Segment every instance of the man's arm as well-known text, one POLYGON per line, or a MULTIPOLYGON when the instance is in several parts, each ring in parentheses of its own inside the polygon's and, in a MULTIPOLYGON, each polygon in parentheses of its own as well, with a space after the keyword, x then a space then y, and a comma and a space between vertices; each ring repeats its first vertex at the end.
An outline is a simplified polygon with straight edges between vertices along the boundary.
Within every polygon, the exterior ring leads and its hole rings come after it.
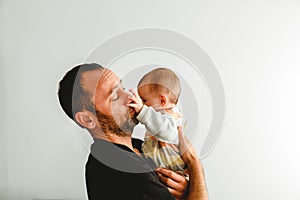
POLYGON ((189 142, 182 132, 182 128, 178 128, 179 142, 180 146, 179 147, 182 154, 182 158, 186 164, 188 168, 189 172, 189 183, 183 176, 176 173, 170 170, 161 168, 157 169, 157 172, 160 179, 168 188, 170 192, 176 199, 180 200, 184 199, 191 200, 208 200, 208 196, 205 183, 204 175, 204 171, 201 162, 196 153, 194 149, 189 142))
POLYGON ((200 160, 191 144, 185 136, 182 131, 182 127, 178 128, 179 143, 180 153, 181 151, 183 161, 185 162, 188 168, 189 172, 189 191, 188 195, 187 200, 208 200, 208 194, 206 188, 205 180, 204 175, 204 171, 200 160))

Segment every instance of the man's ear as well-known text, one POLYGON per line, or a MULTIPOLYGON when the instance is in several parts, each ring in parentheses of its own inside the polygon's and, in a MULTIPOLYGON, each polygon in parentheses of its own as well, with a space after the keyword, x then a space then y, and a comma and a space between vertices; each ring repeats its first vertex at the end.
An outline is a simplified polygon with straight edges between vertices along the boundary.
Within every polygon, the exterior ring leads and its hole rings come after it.
POLYGON ((88 129, 92 129, 95 128, 96 124, 95 119, 92 114, 86 111, 80 111, 82 112, 77 112, 75 115, 75 120, 82 126, 88 129))
POLYGON ((165 106, 167 103, 168 99, 166 95, 162 94, 161 95, 160 93, 159 98, 160 96, 161 106, 165 106))

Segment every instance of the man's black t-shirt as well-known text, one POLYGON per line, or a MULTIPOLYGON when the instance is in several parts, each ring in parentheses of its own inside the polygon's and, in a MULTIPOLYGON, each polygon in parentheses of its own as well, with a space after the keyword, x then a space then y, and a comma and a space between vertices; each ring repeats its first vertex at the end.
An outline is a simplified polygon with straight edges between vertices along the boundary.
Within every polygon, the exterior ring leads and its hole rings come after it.
MULTIPOLYGON (((89 200, 98 200, 105 199, 112 200, 116 199, 145 200, 174 200, 174 198, 163 184, 159 180, 157 174, 153 171, 155 167, 153 161, 142 156, 140 156, 135 153, 125 145, 114 144, 100 139, 94 139, 94 142, 91 147, 91 151, 86 166, 86 186, 89 200)), ((141 141, 134 139, 132 141, 133 146, 141 151, 141 141)))

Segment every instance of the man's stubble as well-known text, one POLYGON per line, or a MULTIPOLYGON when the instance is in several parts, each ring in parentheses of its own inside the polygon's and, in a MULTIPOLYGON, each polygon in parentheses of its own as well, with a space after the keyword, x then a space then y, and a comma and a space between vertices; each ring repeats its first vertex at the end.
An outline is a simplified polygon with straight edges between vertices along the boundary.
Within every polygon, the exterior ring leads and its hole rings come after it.
POLYGON ((137 124, 138 122, 135 118, 131 118, 130 113, 128 112, 125 117, 125 119, 121 122, 117 123, 114 117, 112 116, 108 116, 104 114, 97 110, 96 111, 96 115, 102 132, 105 133, 112 133, 118 136, 125 137, 129 135, 132 135, 132 132, 134 128, 137 124))

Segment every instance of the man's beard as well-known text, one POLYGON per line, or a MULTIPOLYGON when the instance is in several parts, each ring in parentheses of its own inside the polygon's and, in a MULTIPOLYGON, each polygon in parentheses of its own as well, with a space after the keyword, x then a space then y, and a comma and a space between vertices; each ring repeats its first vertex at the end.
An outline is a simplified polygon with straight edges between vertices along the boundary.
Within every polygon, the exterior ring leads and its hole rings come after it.
POLYGON ((96 109, 96 115, 102 132, 105 133, 112 133, 118 136, 124 137, 132 134, 132 132, 137 122, 130 117, 129 112, 125 121, 121 124, 117 124, 115 119, 111 116, 108 116, 102 113, 96 109))

